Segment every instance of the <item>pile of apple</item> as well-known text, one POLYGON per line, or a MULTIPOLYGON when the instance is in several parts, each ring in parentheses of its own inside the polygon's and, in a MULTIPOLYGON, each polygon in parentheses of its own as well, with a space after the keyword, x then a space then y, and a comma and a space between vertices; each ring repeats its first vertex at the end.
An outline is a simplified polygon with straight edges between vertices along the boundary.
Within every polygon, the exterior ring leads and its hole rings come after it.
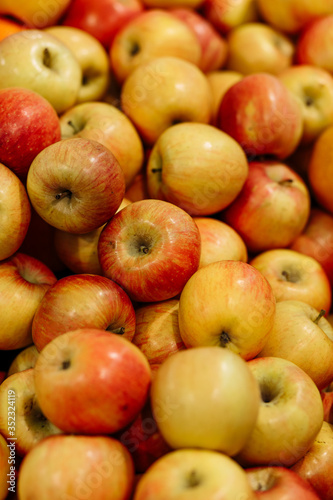
POLYGON ((255 500, 333 500, 333 4, 331 0, 11 0, 0 0, 0 500, 255 500))

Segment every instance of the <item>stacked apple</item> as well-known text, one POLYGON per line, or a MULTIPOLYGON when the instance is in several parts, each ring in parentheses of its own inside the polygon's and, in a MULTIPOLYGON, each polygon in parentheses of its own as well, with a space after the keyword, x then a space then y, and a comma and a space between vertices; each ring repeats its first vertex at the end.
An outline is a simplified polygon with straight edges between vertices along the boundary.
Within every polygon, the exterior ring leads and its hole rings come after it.
POLYGON ((158 0, 16 0, 0 1, 0 499, 170 500, 175 499, 333 499, 333 148, 333 0, 158 0))

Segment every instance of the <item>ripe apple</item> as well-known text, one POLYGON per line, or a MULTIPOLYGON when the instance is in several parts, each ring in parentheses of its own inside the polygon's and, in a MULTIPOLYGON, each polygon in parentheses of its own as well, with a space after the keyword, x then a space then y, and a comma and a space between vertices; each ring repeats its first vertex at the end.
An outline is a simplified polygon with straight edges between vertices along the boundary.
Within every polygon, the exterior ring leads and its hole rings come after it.
POLYGON ((112 434, 122 429, 133 421, 142 409, 147 400, 151 379, 151 372, 149 364, 143 353, 127 339, 102 330, 88 328, 69 331, 55 338, 44 347, 38 358, 34 369, 36 393, 37 399, 45 416, 58 427, 67 433, 88 434, 112 434))
POLYGON ((134 500, 166 500, 180 498, 185 500, 222 498, 226 500, 232 500, 241 499, 252 500, 256 498, 247 479, 245 471, 231 458, 215 451, 192 449, 172 451, 156 461, 139 481, 134 496, 134 500))
POLYGON ((49 224, 59 229, 78 234, 88 233, 104 224, 113 216, 120 205, 125 193, 125 184, 124 175, 116 158, 111 151, 101 144, 94 140, 79 138, 70 138, 49 146, 39 153, 30 166, 27 179, 27 190, 32 205, 38 214, 49 224))
POLYGON ((4 39, 6 37, 23 30, 27 27, 23 25, 22 24, 15 20, 15 21, 3 15, 0 15, 0 40, 4 39))
POLYGON ((12 87, 0 90, 0 119, 1 123, 0 136, 0 142, 2 146, 0 152, 0 162, 4 164, 20 177, 25 178, 31 163, 37 154, 49 145, 61 140, 61 133, 58 115, 49 102, 40 95, 28 89, 12 87))
POLYGON ((215 27, 219 32, 226 33, 240 25, 256 21, 258 17, 257 11, 256 0, 238 0, 234 1, 226 0, 205 0, 203 6, 203 14, 215 27))
POLYGON ((239 194, 247 178, 249 171, 247 159, 240 145, 227 134, 211 125, 198 123, 185 122, 170 127, 161 134, 155 143, 149 158, 146 171, 147 187, 150 198, 161 199, 173 203, 192 215, 209 215, 219 212, 230 204, 239 194))
POLYGON ((0 263, 0 292, 2 299, 0 303, 1 330, 0 339, 0 350, 12 350, 22 348, 28 346, 32 343, 32 321, 38 306, 43 297, 46 292, 57 280, 52 271, 40 261, 22 253, 16 253, 10 258, 5 260, 0 263))
POLYGON ((22 31, 4 39, 0 43, 1 60, 0 71, 0 88, 15 87, 21 87, 29 89, 39 94, 52 104, 58 114, 75 104, 81 84, 82 74, 79 64, 71 50, 56 38, 45 31, 32 29, 22 31))
POLYGON ((61 435, 47 438, 37 445, 24 459, 20 468, 18 483, 18 492, 20 500, 27 500, 32 497, 37 500, 45 498, 51 500, 75 498, 95 499, 96 500, 109 497, 113 500, 128 500, 132 490, 134 479, 133 462, 126 448, 117 440, 108 436, 85 436, 61 435))
POLYGON ((327 15, 317 19, 305 27, 297 41, 296 48, 296 59, 299 64, 307 64, 313 66, 322 68, 328 72, 333 73, 333 60, 331 48, 333 39, 332 37, 333 29, 333 15, 327 15))
MULTIPOLYGON (((4 437, 0 433, 0 500, 5 500, 9 495, 8 489, 11 485, 6 482, 11 479, 7 476, 13 471, 15 475, 15 458, 12 459, 10 456, 10 448, 8 447, 8 443, 4 437)), ((15 489, 15 480, 13 485, 15 489)))
POLYGON ((311 190, 315 198, 324 209, 333 215, 333 200, 332 196, 333 182, 332 183, 333 175, 333 126, 329 126, 326 130, 323 131, 315 142, 312 152, 308 169, 308 177, 311 190))
POLYGON ((0 182, 1 186, 0 195, 0 224, 1 228, 0 235, 0 261, 10 257, 19 249, 26 236, 29 226, 31 218, 31 211, 30 202, 25 187, 16 174, 0 162, 0 182))
POLYGON ((325 421, 333 425, 333 391, 331 390, 325 390, 326 391, 322 391, 321 394, 323 404, 324 412, 324 421, 325 421))
POLYGON ((276 303, 276 312, 273 326, 269 334, 266 342, 258 357, 265 357, 272 356, 286 359, 293 362, 307 373, 315 383, 319 389, 324 389, 333 379, 333 328, 330 324, 327 319, 323 317, 324 311, 320 312, 305 302, 289 300, 276 303))
POLYGON ((246 360, 251 359, 258 354, 265 344, 268 335, 273 325, 275 313, 275 301, 272 289, 264 276, 253 267, 240 261, 219 261, 200 268, 187 282, 180 296, 179 311, 179 326, 181 337, 187 347, 210 346, 217 346, 225 348, 236 353, 246 360))
POLYGON ((213 101, 213 108, 211 122, 212 125, 216 125, 216 121, 221 101, 224 95, 229 88, 234 84, 242 79, 243 75, 240 73, 223 69, 221 70, 213 71, 206 73, 206 76, 211 88, 213 101))
POLYGON ((275 249, 260 253, 249 263, 258 270, 267 279, 270 284, 277 302, 287 300, 298 300, 309 304, 319 311, 322 309, 328 314, 331 306, 331 298, 332 294, 330 284, 325 272, 319 262, 313 258, 290 249, 275 249))
POLYGON ((163 438, 173 448, 200 448, 216 450, 228 455, 233 456, 243 448, 251 433, 257 418, 260 397, 259 387, 251 373, 246 362, 238 355, 228 349, 222 349, 216 346, 206 346, 180 351, 167 358, 160 366, 153 379, 151 389, 151 402, 153 414, 163 438))
POLYGON ((143 3, 145 7, 149 9, 154 8, 158 8, 167 9, 175 7, 182 7, 196 9, 200 7, 203 3, 204 0, 143 0, 143 3))
POLYGON ((143 200, 130 204, 116 214, 105 226, 100 236, 98 244, 98 251, 99 259, 104 275, 119 284, 127 292, 131 299, 140 302, 153 302, 170 299, 180 293, 190 276, 198 269, 200 257, 200 236, 198 228, 190 215, 180 208, 170 203, 159 200, 143 200))
POLYGON ((145 168, 143 168, 135 177, 128 187, 125 192, 125 197, 132 202, 140 201, 149 197, 147 189, 146 174, 145 168))
POLYGON ((23 0, 15 0, 15 2, 8 0, 1 0, 0 13, 3 14, 8 15, 19 20, 23 23, 31 27, 42 28, 56 24, 60 19, 70 4, 70 0, 54 0, 51 2, 48 0, 31 0, 27 1, 23 0))
POLYGON ((289 246, 303 230, 308 220, 310 212, 310 194, 306 184, 297 173, 285 164, 278 161, 270 161, 258 162, 252 161, 249 165, 249 173, 242 190, 233 203, 226 208, 222 215, 222 219, 237 231, 244 241, 250 252, 258 252, 275 248, 281 248, 289 246))
POLYGON ((130 341, 133 337, 135 330, 135 312, 132 304, 126 293, 113 281, 101 276, 86 274, 75 274, 60 278, 44 297, 34 316, 32 327, 32 335, 34 343, 39 352, 54 338, 68 331, 85 328, 92 328, 99 329, 123 336, 130 341))
POLYGON ((13 374, 19 372, 29 369, 34 367, 39 353, 35 345, 32 344, 19 352, 15 357, 11 363, 9 367, 7 375, 8 377, 13 374))
POLYGON ((258 416, 252 432, 245 445, 236 458, 243 466, 276 465, 290 467, 306 454, 312 445, 322 425, 323 419, 323 407, 320 392, 310 377, 300 368, 290 361, 275 357, 261 357, 249 361, 247 365, 254 376, 260 388, 261 400, 258 416))
POLYGON ((123 110, 133 122, 146 144, 153 145, 162 132, 170 126, 183 121, 192 121, 202 123, 209 123, 211 117, 212 101, 210 88, 205 74, 194 64, 176 57, 159 57, 141 65, 132 72, 123 84, 121 92, 121 106, 123 110))

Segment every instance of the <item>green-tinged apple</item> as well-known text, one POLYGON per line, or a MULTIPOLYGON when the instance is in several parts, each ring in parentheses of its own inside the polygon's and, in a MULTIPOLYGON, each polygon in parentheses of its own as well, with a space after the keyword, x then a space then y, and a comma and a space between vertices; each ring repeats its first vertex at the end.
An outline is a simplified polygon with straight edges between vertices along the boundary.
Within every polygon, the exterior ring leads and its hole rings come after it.
POLYGON ((131 73, 122 86, 121 95, 121 106, 123 110, 133 122, 145 142, 149 145, 153 145, 163 131, 170 126, 180 122, 191 121, 202 123, 210 123, 212 108, 212 99, 210 87, 205 74, 194 64, 176 57, 158 57, 146 63, 142 64, 131 73))
POLYGON ((237 231, 244 241, 249 251, 254 253, 275 248, 283 248, 289 246, 303 230, 309 218, 311 203, 309 189, 301 177, 292 169, 285 164, 278 161, 249 162, 249 173, 242 190, 235 200, 222 214, 222 219, 237 231))
POLYGON ((247 248, 243 240, 234 229, 220 220, 210 217, 193 217, 194 220, 199 230, 201 239, 201 254, 199 267, 203 267, 208 264, 222 260, 231 260, 247 262, 248 258, 247 248))
MULTIPOLYGON (((9 444, 6 439, 0 434, 0 500, 5 500, 8 496, 9 492, 8 488, 11 487, 15 492, 15 484, 16 486, 15 477, 15 470, 16 472, 15 463, 15 443, 13 447, 13 452, 14 456, 11 458, 11 449, 8 444, 12 445, 13 441, 12 440, 9 444), (7 481, 10 481, 13 480, 13 484, 7 483, 7 481), (13 479, 10 478, 11 475, 13 479)), ((6 401, 6 407, 8 406, 6 401)))
POLYGON ((143 200, 130 204, 116 214, 105 226, 100 236, 98 244, 98 251, 99 259, 104 275, 119 284, 127 292, 131 299, 140 302, 153 302, 170 299, 179 294, 190 277, 198 268, 201 248, 199 231, 191 216, 179 207, 165 201, 157 200, 143 200))
POLYGON ((179 300, 175 299, 170 299, 165 301, 155 303, 140 307, 136 311, 136 328, 132 343, 138 347, 146 356, 150 364, 161 364, 166 358, 175 353, 186 348, 179 333, 178 318, 179 300))
POLYGON ((60 278, 44 297, 36 311, 32 326, 32 338, 39 352, 54 338, 68 331, 85 328, 95 328, 123 336, 130 341, 134 337, 135 327, 135 312, 131 301, 123 289, 111 280, 101 276, 90 274, 75 274, 60 278))
POLYGON ((256 0, 232 0, 234 1, 226 0, 204 0, 203 13, 206 19, 212 23, 219 32, 226 33, 241 25, 256 21, 258 18, 256 0))
POLYGON ((39 353, 35 345, 32 344, 19 352, 15 357, 9 366, 7 375, 9 376, 15 373, 23 371, 34 367, 39 353))
POLYGON ((149 61, 157 57, 177 57, 188 61, 198 66, 200 62, 202 52, 200 43, 192 29, 184 22, 165 10, 159 9, 150 9, 143 12, 127 23, 117 34, 114 39, 110 48, 110 59, 112 70, 119 83, 123 83, 126 78, 140 65, 149 61))
POLYGON ((326 130, 322 132, 314 144, 308 168, 308 177, 311 190, 315 198, 323 208, 333 215, 333 199, 332 195, 333 185, 333 126, 329 126, 326 130))
POLYGON ((217 70, 223 67, 226 61, 228 49, 226 41, 217 31, 212 25, 212 24, 196 11, 190 8, 179 7, 177 8, 168 9, 171 13, 186 23, 193 31, 196 35, 201 46, 201 58, 199 64, 200 69, 205 72, 217 70))
POLYGON ((0 183, 1 187, 0 194, 0 224, 1 228, 0 235, 0 261, 10 257, 19 249, 27 234, 31 218, 31 208, 29 199, 24 185, 13 171, 0 162, 0 183))
POLYGON ((102 500, 109 497, 113 500, 129 500, 134 482, 134 473, 133 462, 126 448, 117 440, 108 436, 83 436, 61 435, 49 437, 37 445, 27 454, 22 462, 17 486, 20 500, 28 500, 32 497, 36 500, 46 499, 51 500, 69 499, 102 500))
POLYGON ((239 355, 246 360, 251 359, 257 355, 263 347, 274 322, 275 310, 275 300, 272 289, 265 277, 252 266, 244 262, 228 260, 211 263, 199 269, 187 282, 180 296, 179 311, 179 326, 181 337, 187 347, 210 346, 217 346, 225 348, 239 355))
POLYGON ((320 500, 320 499, 313 487, 308 482, 293 471, 286 467, 276 466, 261 466, 245 469, 250 484, 255 493, 258 500, 293 500, 297 499, 308 500, 320 500))
POLYGON ((41 262, 25 254, 17 253, 10 258, 5 260, 0 263, 0 292, 1 296, 0 307, 1 326, 0 345, 0 350, 12 350, 22 348, 32 344, 32 321, 39 304, 47 290, 57 281, 56 277, 50 269, 41 262))
POLYGON ((67 433, 88 434, 112 434, 124 428, 135 419, 146 403, 151 381, 151 371, 148 361, 142 352, 127 339, 103 330, 93 329, 78 329, 60 335, 47 344, 40 353, 34 368, 36 395, 41 408, 46 417, 58 427, 67 433))
POLYGON ((147 187, 150 198, 165 200, 181 208, 193 216, 211 215, 224 209, 236 199, 245 183, 249 172, 248 162, 241 146, 227 134, 211 125, 198 123, 185 122, 167 128, 156 141, 150 154, 146 170, 147 187))
POLYGON ((323 419, 323 406, 319 390, 311 378, 300 368, 292 362, 276 357, 263 357, 250 360, 247 365, 260 387, 261 399, 258 416, 253 430, 245 445, 236 458, 243 466, 276 465, 290 467, 306 454, 312 445, 322 425, 323 419))
POLYGON ((238 355, 227 349, 222 349, 216 346, 187 349, 180 351, 167 358, 160 366, 153 379, 151 389, 151 402, 153 414, 163 438, 173 449, 193 447, 216 450, 231 456, 235 455, 244 447, 254 427, 258 413, 260 398, 259 387, 245 361, 238 355))
POLYGON ((260 271, 270 284, 277 302, 288 300, 298 300, 309 304, 319 311, 323 309, 327 315, 331 309, 332 293, 329 281, 324 270, 318 261, 311 257, 289 249, 274 249, 259 254, 249 262, 251 265, 260 271))
POLYGON ((130 184, 141 169, 144 161, 144 154, 143 147, 140 136, 131 122, 123 112, 111 104, 93 101, 95 102, 83 103, 73 107, 60 117, 62 139, 76 137, 94 140, 100 143, 109 149, 114 154, 120 165, 124 174, 126 186, 130 184))
POLYGON ((177 450, 169 453, 155 462, 139 481, 134 496, 134 500, 163 500, 180 499, 189 500, 204 499, 208 500, 222 498, 226 500, 252 500, 256 498, 247 479, 245 471, 231 458, 215 451, 188 448, 183 450, 177 450))
POLYGON ((323 317, 324 311, 319 311, 314 308, 305 302, 289 300, 276 303, 276 312, 273 327, 270 332, 266 342, 258 357, 265 357, 272 356, 282 358, 291 361, 304 370, 311 378, 315 383, 319 389, 324 389, 333 379, 333 329, 327 319, 323 317))
POLYGON ((49 145, 61 140, 61 133, 58 115, 49 102, 40 95, 28 89, 14 87, 0 90, 0 120, 1 124, 0 133, 0 142, 1 146, 0 155, 0 162, 5 165, 21 178, 25 178, 31 163, 37 154, 49 145))
POLYGON ((24 456, 40 441, 50 435, 63 433, 56 426, 45 417, 41 410, 36 396, 34 380, 34 369, 30 368, 20 372, 17 372, 7 377, 4 382, 0 385, 0 433, 8 439, 12 436, 13 429, 9 429, 8 422, 12 421, 12 424, 15 429, 14 433, 15 437, 15 447, 16 451, 19 456, 24 456), (8 405, 9 394, 15 394, 15 404, 12 406, 8 405), (10 420, 8 416, 8 411, 12 411, 13 420, 10 420))
POLYGON ((76 103, 91 101, 97 101, 103 98, 107 91, 109 84, 110 76, 108 55, 101 43, 88 33, 80 29, 68 26, 61 26, 57 25, 46 29, 45 31, 59 39, 65 45, 70 49, 77 60, 81 68, 82 76, 81 86, 78 93, 76 103))
POLYGON ((311 143, 329 126, 333 124, 333 76, 324 69, 310 65, 294 65, 280 73, 279 78, 300 102, 303 112, 303 132, 301 142, 303 144, 311 143))
POLYGON ((23 0, 15 0, 15 3, 11 0, 1 0, 0 9, 0 14, 8 15, 20 21, 30 27, 39 28, 44 28, 56 24, 61 18, 70 4, 70 0, 54 0, 51 2, 48 0, 31 0, 27 1, 23 0))
POLYGON ((319 18, 305 27, 297 41, 296 48, 296 59, 299 64, 307 64, 313 66, 322 68, 328 72, 333 73, 333 58, 331 49, 333 41, 333 15, 328 15, 319 18))
POLYGON ((324 421, 320 430, 317 435, 313 444, 304 457, 299 460, 292 468, 298 475, 312 485, 317 492, 321 500, 331 500, 333 496, 333 425, 330 424, 324 421))
POLYGON ((35 158, 30 167, 27 179, 27 190, 32 206, 41 217, 49 224, 59 229, 78 234, 88 233, 104 224, 115 214, 121 203, 125 192, 125 182, 122 170, 114 154, 107 148, 95 140, 80 138, 66 139, 47 147, 35 158))
POLYGON ((273 155, 282 161, 294 152, 301 140, 303 129, 303 117, 301 103, 286 87, 277 76, 266 73, 256 73, 251 75, 246 75, 243 79, 231 86, 223 96, 217 118, 217 126, 236 139, 250 157, 265 155, 273 155))
POLYGON ((206 73, 206 76, 211 88, 212 96, 213 99, 211 124, 216 126, 216 118, 217 118, 220 105, 222 99, 227 90, 234 84, 242 79, 243 75, 240 73, 223 69, 221 70, 213 71, 206 73))
POLYGON ((15 87, 21 87, 29 89, 39 94, 52 104, 58 114, 75 104, 81 86, 82 74, 80 66, 71 50, 59 40, 44 30, 24 30, 0 41, 1 62, 0 69, 0 88, 15 87))
POLYGON ((239 72, 245 75, 255 73, 265 72, 276 75, 287 68, 292 65, 295 48, 292 41, 279 31, 266 24, 258 23, 246 23, 234 29, 229 33, 227 38, 228 50, 228 56, 226 66, 229 70, 239 72))

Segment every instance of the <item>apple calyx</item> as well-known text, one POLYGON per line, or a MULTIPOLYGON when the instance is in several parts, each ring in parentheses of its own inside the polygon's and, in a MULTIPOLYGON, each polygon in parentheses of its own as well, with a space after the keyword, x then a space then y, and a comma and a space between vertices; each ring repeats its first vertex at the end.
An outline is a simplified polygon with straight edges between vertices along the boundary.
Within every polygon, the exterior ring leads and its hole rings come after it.
POLYGON ((274 475, 270 469, 264 472, 266 472, 265 476, 261 481, 259 480, 254 489, 255 491, 260 492, 268 491, 273 488, 276 484, 276 479, 274 475))
POLYGON ((40 423, 42 428, 44 428, 45 427, 47 422, 49 422, 41 410, 39 405, 35 396, 33 396, 25 403, 24 408, 24 417, 26 421, 29 425, 29 427, 33 427, 36 423, 36 422, 40 423))
POLYGON ((279 182, 279 183, 281 186, 290 187, 293 183, 294 182, 293 179, 286 179, 279 182))
POLYGON ((64 191, 55 195, 56 200, 61 200, 67 197, 70 200, 72 196, 72 192, 69 190, 64 190, 64 191))
POLYGON ((119 335, 123 335, 125 332, 125 328, 124 326, 116 328, 113 328, 112 325, 105 329, 111 333, 113 333, 119 335))
POLYGON ((268 381, 262 380, 263 381, 259 381, 259 386, 262 402, 265 404, 275 403, 279 394, 278 388, 270 386, 268 381))
POLYGON ((222 347, 226 347, 229 342, 230 344, 231 340, 229 334, 223 330, 219 338, 221 348, 222 347))
POLYGON ((318 315, 313 322, 318 325, 319 320, 325 315, 326 311, 322 309, 321 310, 318 315))
POLYGON ((69 369, 71 365, 71 361, 68 359, 67 359, 63 361, 61 365, 61 370, 65 370, 69 369))
POLYGON ((201 482, 201 480, 196 470, 192 469, 190 472, 187 480, 189 489, 190 488, 194 488, 198 486, 201 482))
POLYGON ((139 52, 140 52, 141 48, 138 42, 133 40, 132 40, 130 44, 129 51, 129 55, 132 57, 136 56, 139 52))
POLYGON ((43 65, 47 67, 47 68, 51 68, 51 54, 48 48, 45 48, 43 52, 43 65))
POLYGON ((300 278, 298 271, 294 270, 288 271, 289 270, 284 270, 281 272, 282 280, 280 281, 286 281, 291 283, 295 283, 299 282, 300 278))

